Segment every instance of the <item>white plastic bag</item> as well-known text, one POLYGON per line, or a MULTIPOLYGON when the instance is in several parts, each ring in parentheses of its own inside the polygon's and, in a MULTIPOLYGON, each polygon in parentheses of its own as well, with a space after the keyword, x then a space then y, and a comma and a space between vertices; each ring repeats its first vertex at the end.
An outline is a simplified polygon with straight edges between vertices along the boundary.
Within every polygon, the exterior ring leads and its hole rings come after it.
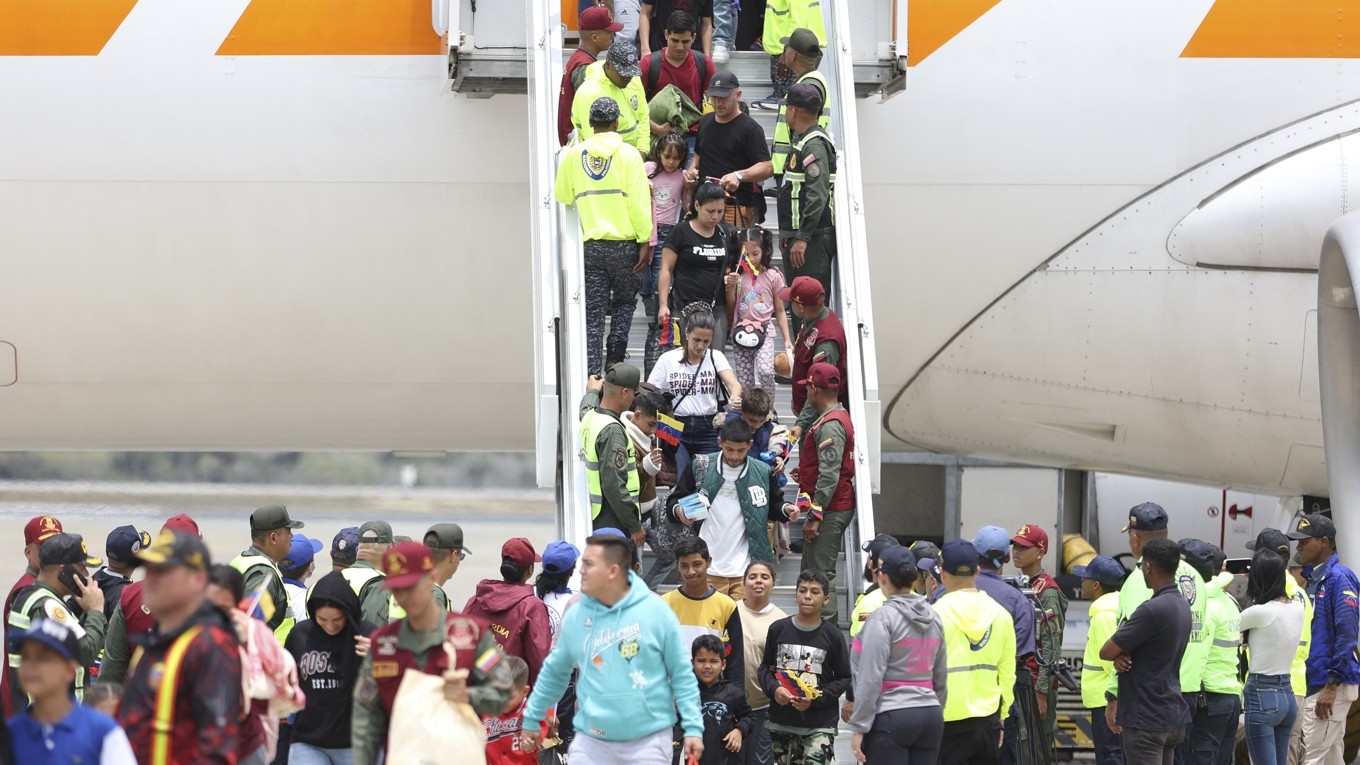
MULTIPOLYGON (((485 765, 486 733, 481 719, 469 704, 449 702, 444 695, 445 680, 441 677, 410 668, 404 674, 394 701, 387 737, 389 748, 385 762, 403 765, 485 765)), ((446 642, 444 648, 449 658, 449 669, 457 669, 455 653, 446 642)))

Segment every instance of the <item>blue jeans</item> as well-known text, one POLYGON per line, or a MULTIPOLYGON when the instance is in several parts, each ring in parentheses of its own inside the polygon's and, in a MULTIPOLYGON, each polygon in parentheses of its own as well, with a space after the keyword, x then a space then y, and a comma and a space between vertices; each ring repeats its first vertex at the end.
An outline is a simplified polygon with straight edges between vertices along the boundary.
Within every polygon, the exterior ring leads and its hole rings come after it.
POLYGON ((734 0, 713 0, 713 20, 714 32, 713 39, 715 46, 720 42, 725 43, 729 51, 735 49, 735 38, 737 29, 738 13, 738 3, 734 0))
POLYGON ((1250 674, 1244 689, 1245 711, 1245 738, 1253 765, 1283 765, 1287 762, 1288 748, 1291 730, 1298 711, 1288 675, 1270 675, 1250 674))
POLYGON ((706 415, 678 417, 685 425, 676 457, 677 475, 684 473, 694 455, 709 454, 720 451, 716 431, 712 424, 716 412, 706 415))
MULTIPOLYGON (((659 275, 664 245, 667 238, 674 226, 662 224, 657 227, 657 239, 651 263, 647 271, 642 274, 639 289, 640 296, 647 298, 655 297, 659 281, 659 275)), ((650 313, 649 318, 655 319, 655 308, 650 313)))
POLYGON ((354 761, 352 749, 323 749, 302 743, 294 742, 289 749, 289 759, 290 765, 353 765, 354 761))

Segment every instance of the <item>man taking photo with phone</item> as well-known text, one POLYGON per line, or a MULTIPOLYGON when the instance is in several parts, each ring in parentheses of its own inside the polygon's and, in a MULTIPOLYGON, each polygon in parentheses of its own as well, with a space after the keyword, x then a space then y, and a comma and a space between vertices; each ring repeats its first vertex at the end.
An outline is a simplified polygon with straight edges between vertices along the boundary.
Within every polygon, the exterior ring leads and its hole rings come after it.
MULTIPOLYGON (((89 682, 85 668, 93 666, 103 646, 107 621, 104 612, 104 595, 99 585, 90 578, 89 566, 101 566, 102 560, 89 556, 86 544, 79 535, 62 533, 52 536, 43 543, 40 555, 40 569, 35 583, 19 590, 14 596, 7 626, 19 630, 28 630, 37 619, 46 618, 71 628, 79 639, 81 668, 77 671, 74 685, 77 701, 83 697, 83 690, 89 682), (63 603, 69 596, 85 611, 79 623, 63 603)), ((13 702, 15 711, 25 709, 28 701, 19 684, 17 674, 12 674, 10 685, 15 695, 13 702)), ((20 661, 14 646, 9 646, 9 673, 15 673, 20 661)))

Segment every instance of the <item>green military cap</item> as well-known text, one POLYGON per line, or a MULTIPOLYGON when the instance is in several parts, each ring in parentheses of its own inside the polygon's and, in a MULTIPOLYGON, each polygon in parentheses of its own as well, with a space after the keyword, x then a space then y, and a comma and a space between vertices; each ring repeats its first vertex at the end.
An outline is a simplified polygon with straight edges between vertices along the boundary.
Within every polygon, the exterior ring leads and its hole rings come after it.
POLYGON ((641 383, 641 374, 637 367, 623 362, 619 362, 609 366, 605 376, 606 381, 623 388, 630 389, 636 391, 641 383))
POLYGON ((394 543, 393 531, 391 525, 385 521, 376 520, 367 522, 360 526, 359 533, 359 539, 360 543, 394 543), (373 536, 368 536, 369 531, 373 533, 373 536))
POLYGON ((412 537, 405 535, 394 535, 393 540, 394 544, 399 544, 412 541, 412 537))
POLYGON ((288 511, 285 506, 279 505, 260 507, 250 515, 250 526, 252 531, 270 531, 283 528, 297 529, 305 527, 302 521, 294 521, 290 519, 288 511))
POLYGON ((460 550, 470 554, 469 550, 464 546, 464 534, 461 526, 455 523, 439 523, 434 525, 426 532, 424 542, 433 549, 460 550))
POLYGON ((815 33, 805 28, 798 28, 790 35, 781 39, 781 42, 801 55, 816 57, 821 57, 822 53, 819 40, 815 33))

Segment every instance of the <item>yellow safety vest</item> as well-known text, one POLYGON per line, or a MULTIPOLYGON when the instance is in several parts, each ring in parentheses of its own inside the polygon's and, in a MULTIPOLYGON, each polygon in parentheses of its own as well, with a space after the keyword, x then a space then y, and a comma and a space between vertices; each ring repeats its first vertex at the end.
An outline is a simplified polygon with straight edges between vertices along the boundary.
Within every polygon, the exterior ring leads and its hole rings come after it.
MULTIPOLYGON (((20 606, 12 610, 8 620, 9 626, 19 630, 28 630, 32 623, 31 613, 46 600, 52 600, 65 610, 65 605, 57 595, 44 587, 39 586, 20 606)), ((78 666, 75 679, 75 697, 78 704, 83 698, 83 691, 85 686, 86 670, 85 666, 78 666)), ((16 645, 11 645, 11 651, 7 656, 9 667, 18 670, 21 658, 16 645)))
MULTIPOLYGON (((606 427, 613 425, 622 426, 620 420, 613 416, 601 412, 597 409, 590 409, 582 419, 581 429, 582 451, 586 468, 591 508, 591 519, 596 519, 602 510, 603 500, 600 473, 600 458, 596 450, 596 444, 600 435, 606 427)), ((630 441, 629 458, 627 466, 627 491, 636 500, 640 495, 640 480, 637 472, 636 457, 630 441)))
MULTIPOLYGON (((771 158, 774 176, 778 177, 783 175, 788 155, 791 150, 791 135, 787 120, 787 104, 781 100, 773 138, 771 158)), ((812 70, 798 77, 794 84, 799 84, 814 80, 820 87, 824 97, 823 109, 817 125, 824 130, 829 131, 830 120, 829 99, 830 92, 827 81, 820 71, 812 70)))
POLYGON ((998 713, 1003 720, 1013 700, 1016 666, 1014 622, 1009 613, 986 595, 977 591, 960 591, 943 595, 934 605, 943 625, 947 659, 947 697, 943 715, 946 722, 989 716, 998 713))
MULTIPOLYGON (((251 556, 239 555, 228 564, 245 577, 250 570, 259 567, 267 567, 274 578, 278 581, 280 589, 284 589, 282 577, 274 561, 266 557, 255 555, 251 556)), ((292 614, 286 599, 281 603, 273 603, 274 608, 283 610, 285 617, 281 623, 274 631, 277 640, 282 644, 295 625, 296 619, 292 614)))
POLYGON ((1294 695, 1302 697, 1307 696, 1306 663, 1310 652, 1311 636, 1311 628, 1314 612, 1314 605, 1303 588, 1299 586, 1286 571, 1286 594, 1293 600, 1300 603, 1304 609, 1303 627, 1296 653, 1291 666, 1291 685, 1294 695))
MULTIPOLYGON (((342 571, 342 576, 350 585, 356 596, 360 596, 364 586, 375 578, 383 577, 382 572, 369 568, 356 568, 352 566, 342 571)), ((396 602, 394 597, 389 594, 389 622, 398 620, 405 617, 406 613, 396 602)))
POLYGON ((828 146, 827 167, 823 168, 828 175, 828 182, 833 191, 819 220, 812 225, 819 229, 830 229, 834 227, 834 188, 836 181, 836 153, 829 135, 820 127, 815 126, 806 132, 788 154, 789 166, 783 176, 779 191, 779 228, 793 234, 803 227, 802 196, 803 186, 807 179, 807 166, 804 151, 815 138, 824 139, 828 146))

